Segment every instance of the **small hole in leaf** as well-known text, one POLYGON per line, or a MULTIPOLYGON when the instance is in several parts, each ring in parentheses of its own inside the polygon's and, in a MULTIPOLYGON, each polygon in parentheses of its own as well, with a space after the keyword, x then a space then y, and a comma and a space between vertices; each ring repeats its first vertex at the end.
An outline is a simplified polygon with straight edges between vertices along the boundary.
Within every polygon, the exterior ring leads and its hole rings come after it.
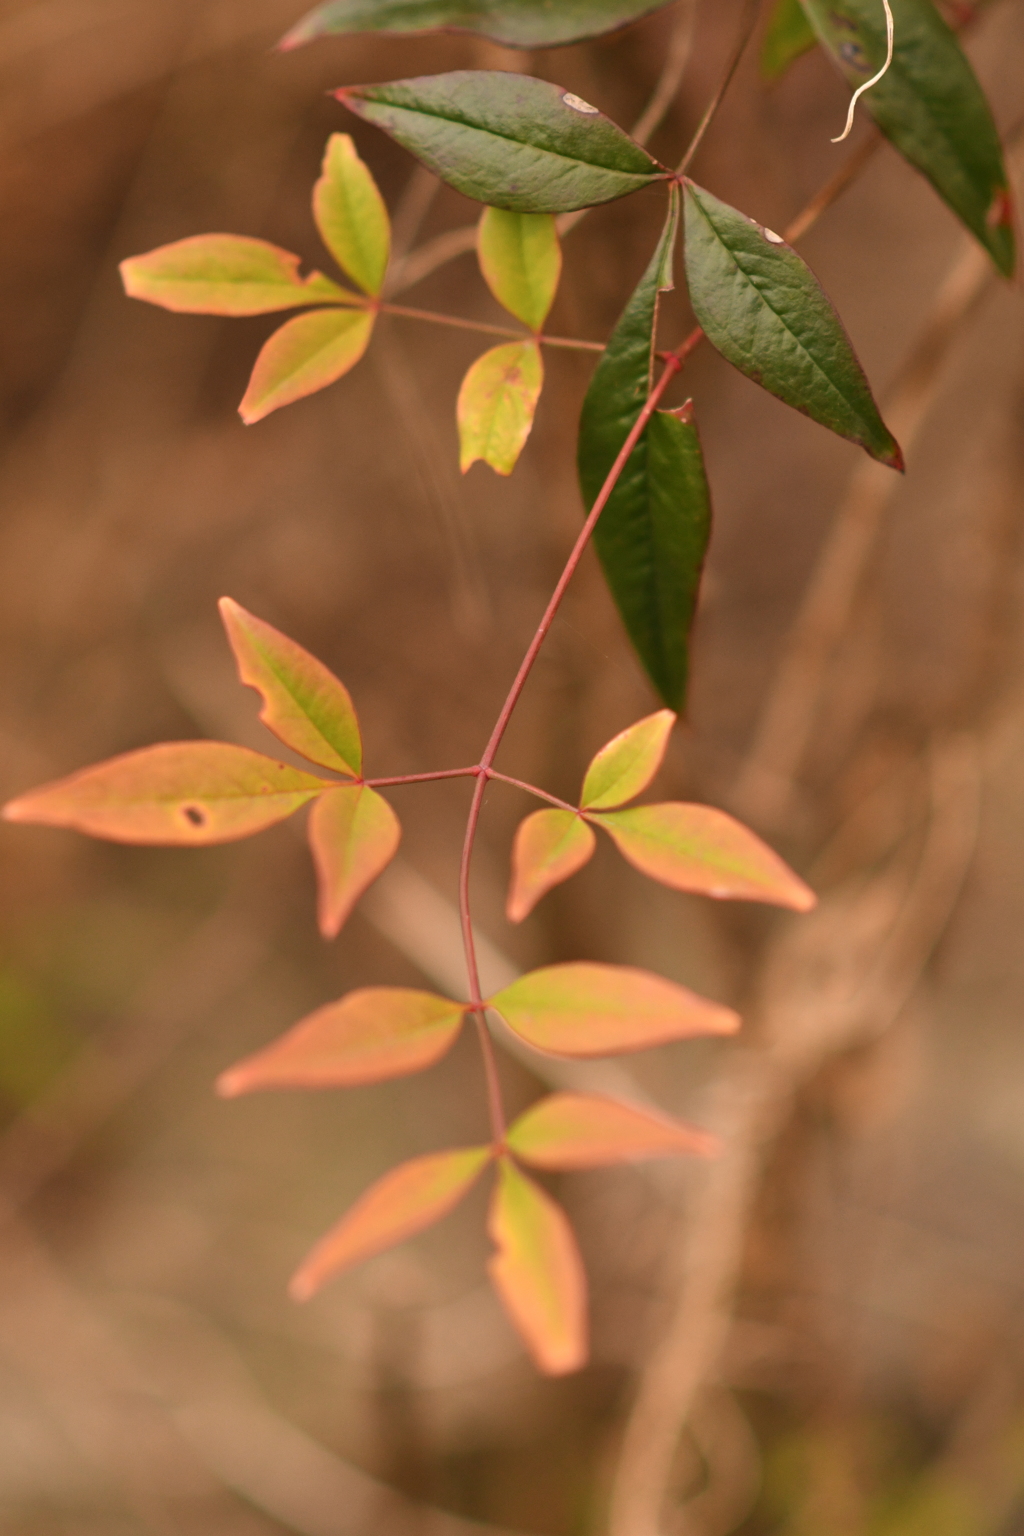
POLYGON ((183 806, 183 813, 187 821, 193 826, 200 827, 206 824, 206 814, 200 807, 193 805, 183 806))

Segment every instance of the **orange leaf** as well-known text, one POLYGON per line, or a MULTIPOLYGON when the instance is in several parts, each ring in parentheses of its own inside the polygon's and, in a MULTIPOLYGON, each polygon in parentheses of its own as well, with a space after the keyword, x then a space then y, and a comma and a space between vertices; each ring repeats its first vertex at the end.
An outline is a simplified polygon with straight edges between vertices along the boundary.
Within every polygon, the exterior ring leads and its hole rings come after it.
POLYGON ((308 1088, 350 1086, 380 1081, 417 1072, 439 1060, 452 1046, 467 1006, 432 994, 404 988, 381 987, 355 990, 339 1001, 316 1010, 268 1046, 222 1073, 217 1082, 217 1091, 225 1098, 267 1088, 308 1088))
POLYGON ((721 898, 757 900, 805 911, 816 905, 816 895, 766 844, 730 815, 708 806, 672 802, 603 814, 592 819, 605 828, 628 861, 645 874, 674 888, 721 898))
POLYGON ((540 968, 523 976, 494 996, 488 1004, 498 1010, 513 1031, 541 1052, 572 1056, 596 1056, 630 1051, 696 1035, 733 1033, 740 1025, 734 1011, 700 997, 685 988, 639 969, 594 963, 576 962, 540 968))
POLYGON ((488 1233, 498 1249, 487 1265, 492 1283, 539 1369, 551 1375, 565 1374, 583 1366, 587 1355, 587 1288, 582 1263, 572 1230, 562 1209, 538 1186, 505 1157, 498 1163, 498 1178, 489 1213, 488 1233))
POLYGON ((375 315, 364 310, 332 308, 302 315, 288 321, 269 338, 259 354, 239 411, 246 425, 253 424, 274 410, 320 390, 344 375, 359 361, 368 346, 375 315))
POLYGON ((680 1154, 710 1156, 717 1150, 717 1139, 710 1134, 654 1112, 602 1096, 559 1092, 544 1099, 523 1114, 508 1131, 507 1148, 533 1166, 554 1170, 583 1169, 680 1154))
POLYGON ((318 910, 320 931, 326 939, 338 933, 358 899, 390 862, 398 848, 401 830, 397 817, 389 803, 373 790, 361 785, 344 786, 327 791, 313 806, 308 828, 309 840, 317 872, 319 893, 318 910))
POLYGON ((490 1146, 429 1154, 401 1164, 371 1186, 333 1229, 316 1244, 293 1277, 288 1290, 294 1300, 304 1301, 313 1295, 326 1280, 421 1231, 447 1214, 466 1194, 492 1155, 490 1146))
POLYGON ((241 681, 259 692, 264 702, 259 717, 286 745, 314 762, 351 777, 358 777, 362 770, 362 749, 358 720, 348 691, 328 668, 297 643, 247 611, 229 597, 220 598, 219 609, 236 660, 241 681))
POLYGON ((283 819, 328 786, 326 781, 235 744, 200 741, 162 744, 124 754, 27 793, 3 807, 4 819, 72 828, 102 838, 130 844, 202 845, 239 839, 283 819))
POLYGON ((208 234, 183 239, 121 262, 120 270, 127 295, 178 312, 244 316, 330 302, 359 303, 359 298, 315 271, 304 279, 298 275, 299 257, 260 239, 224 234, 208 234))
POLYGON ((643 719, 619 734, 597 753, 585 774, 580 805, 587 810, 617 806, 641 793, 655 776, 662 762, 671 730, 677 718, 673 711, 665 709, 643 719))
POLYGON ((596 840, 590 827, 574 812, 554 808, 541 810, 530 815, 521 823, 517 831, 512 851, 512 879, 507 904, 507 916, 511 922, 521 922, 549 889, 567 879, 585 865, 594 851, 596 840))

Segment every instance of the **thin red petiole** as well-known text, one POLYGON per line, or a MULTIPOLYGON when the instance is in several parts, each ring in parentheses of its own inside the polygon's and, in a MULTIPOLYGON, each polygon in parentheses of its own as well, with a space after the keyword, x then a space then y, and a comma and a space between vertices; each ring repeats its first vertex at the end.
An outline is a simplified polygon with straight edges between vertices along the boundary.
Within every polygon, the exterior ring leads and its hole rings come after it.
POLYGON ((461 768, 368 779, 362 781, 368 788, 396 787, 440 780, 479 776, 481 769, 478 764, 461 768))
POLYGON ((527 782, 509 776, 490 768, 485 769, 481 768, 479 772, 486 772, 488 777, 523 790, 541 799, 558 808, 570 811, 574 814, 578 814, 579 808, 570 804, 527 782))

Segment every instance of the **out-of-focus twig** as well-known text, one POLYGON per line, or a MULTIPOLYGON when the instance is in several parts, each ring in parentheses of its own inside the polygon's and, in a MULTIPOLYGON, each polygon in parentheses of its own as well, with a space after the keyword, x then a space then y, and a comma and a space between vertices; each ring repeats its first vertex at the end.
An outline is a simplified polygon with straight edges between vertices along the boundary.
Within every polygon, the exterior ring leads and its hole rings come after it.
MULTIPOLYGON (((793 782, 808 747, 829 664, 850 621, 852 610, 886 513, 902 483, 891 471, 873 460, 864 460, 855 471, 792 627, 766 699, 752 746, 730 794, 736 812, 762 826, 779 826, 785 817, 793 782)), ((964 323, 996 280, 990 258, 972 240, 946 277, 927 321, 886 399, 886 418, 906 453, 914 447, 942 388, 944 366, 964 323)), ((1018 147, 1023 127, 1019 124, 1009 138, 1018 147)))
POLYGON ((698 1392, 714 1375, 728 1332, 749 1219, 767 1155, 798 1091, 830 1057, 878 1035, 900 1017, 947 923, 974 853, 981 793, 979 755, 973 739, 959 735, 933 748, 929 774, 931 812, 923 848, 912 867, 902 846, 878 875, 838 888, 812 915, 787 928, 768 959, 755 1032, 764 1043, 738 1050, 717 1091, 712 1125, 723 1137, 725 1152, 709 1169, 686 1225, 678 1295, 673 1315, 642 1376, 618 1466, 611 1515, 611 1536, 661 1536, 666 1498, 679 1439, 698 1392))

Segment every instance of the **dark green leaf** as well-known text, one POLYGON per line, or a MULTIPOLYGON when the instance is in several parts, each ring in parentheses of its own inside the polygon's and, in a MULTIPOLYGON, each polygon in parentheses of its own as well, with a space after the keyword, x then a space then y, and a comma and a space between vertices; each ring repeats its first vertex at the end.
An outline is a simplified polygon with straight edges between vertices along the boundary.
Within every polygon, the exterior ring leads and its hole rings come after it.
POLYGON ((760 54, 761 75, 769 82, 780 78, 794 61, 812 48, 818 40, 801 6, 800 0, 778 0, 768 25, 760 54))
POLYGON ((688 181, 685 187, 685 240, 687 277, 693 311, 712 344, 742 372, 776 396, 842 436, 862 445, 869 454, 894 468, 903 469, 901 450, 882 420, 865 377, 837 313, 803 259, 777 235, 688 181))
MULTIPOLYGON (((904 157, 927 177, 943 199, 985 247, 1002 273, 1012 275, 1015 259, 1012 201, 999 141, 987 100, 953 33, 930 0, 890 0, 895 22, 895 49, 892 67, 880 82, 864 95, 861 101, 904 157)), ((821 40, 851 84, 858 87, 883 65, 887 51, 885 19, 880 0, 802 0, 806 13, 821 40)))
MULTIPOLYGON (((613 595, 631 639, 660 696, 672 709, 679 709, 686 690, 687 640, 708 533, 710 508, 699 443, 693 422, 661 411, 654 416, 633 451, 597 525, 594 543, 613 595)), ((648 396, 659 293, 673 286, 671 270, 679 203, 674 188, 669 215, 659 246, 626 309, 595 372, 582 409, 578 454, 581 488, 586 508, 590 509, 648 396)))
POLYGON ((382 128, 449 184, 473 199, 518 212, 559 213, 610 201, 667 176, 667 172, 613 122, 587 103, 556 85, 524 75, 495 71, 458 71, 376 85, 346 87, 336 92, 337 98, 360 116, 382 128))
POLYGON ((471 32, 513 47, 528 49, 565 45, 612 31, 663 7, 669 0, 553 0, 434 0, 333 0, 317 7, 286 34, 279 46, 289 49, 324 35, 369 31, 403 33, 441 29, 471 32))

